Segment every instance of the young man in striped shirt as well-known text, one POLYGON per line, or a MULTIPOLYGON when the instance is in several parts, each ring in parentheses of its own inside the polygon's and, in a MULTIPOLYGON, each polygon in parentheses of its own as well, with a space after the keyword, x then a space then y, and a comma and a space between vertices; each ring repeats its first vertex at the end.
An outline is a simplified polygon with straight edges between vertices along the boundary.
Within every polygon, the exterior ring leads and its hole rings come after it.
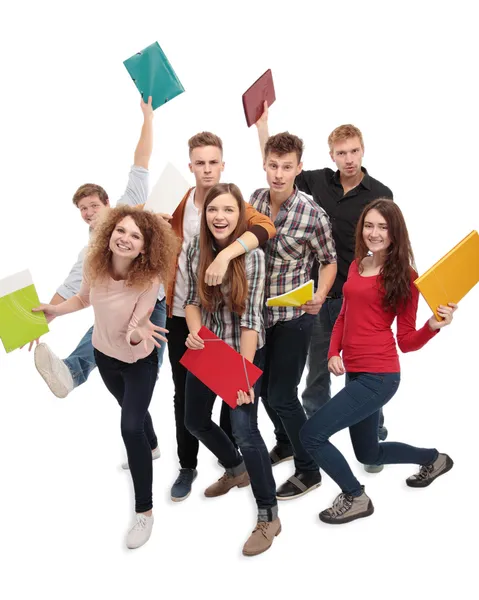
POLYGON ((278 500, 288 500, 298 497, 319 486, 321 479, 318 467, 300 443, 299 432, 307 418, 298 398, 297 391, 306 361, 314 318, 319 311, 334 281, 336 274, 336 253, 329 220, 325 212, 296 188, 294 181, 302 169, 301 159, 303 150, 302 140, 288 133, 281 133, 269 138, 266 144, 264 166, 269 188, 256 190, 249 201, 257 210, 271 218, 278 234, 267 243, 265 250, 266 258, 266 273, 265 298, 277 296, 307 282, 310 278, 313 265, 316 259, 321 265, 318 287, 313 299, 299 308, 287 307, 265 307, 266 355, 261 393, 268 415, 280 418, 294 451, 295 473, 276 491, 278 500))

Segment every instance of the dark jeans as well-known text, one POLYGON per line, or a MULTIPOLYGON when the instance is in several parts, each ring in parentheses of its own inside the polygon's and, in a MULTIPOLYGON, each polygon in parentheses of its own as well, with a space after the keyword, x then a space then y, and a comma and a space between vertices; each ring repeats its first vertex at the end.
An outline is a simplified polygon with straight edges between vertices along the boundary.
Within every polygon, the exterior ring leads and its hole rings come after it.
POLYGON ((298 318, 288 321, 280 321, 266 330, 265 359, 265 364, 261 388, 261 396, 267 412, 275 426, 275 432, 277 436, 282 433, 285 445, 291 445, 294 453, 295 466, 296 472, 318 471, 317 466, 303 447, 300 441, 299 433, 306 420, 306 416, 298 398, 298 388, 304 368, 309 346, 314 316, 305 313, 298 318))
MULTIPOLYGON (((77 387, 86 382, 90 374, 96 366, 92 341, 93 325, 86 333, 75 349, 64 362, 70 371, 73 379, 74 387, 77 387)), ((154 310, 150 318, 151 322, 160 327, 165 327, 166 313, 166 302, 164 298, 161 302, 157 299, 154 310)), ((158 356, 158 370, 161 366, 166 342, 159 341, 161 348, 157 348, 158 356)))
POLYGON ((121 433, 125 445, 135 493, 135 509, 137 513, 146 512, 152 508, 152 457, 151 452, 158 444, 151 417, 148 410, 156 381, 158 366, 158 355, 156 347, 150 355, 133 363, 127 363, 108 356, 94 348, 95 360, 102 378, 107 388, 116 399, 121 407, 121 433))
MULTIPOLYGON (((234 436, 243 456, 241 456, 225 432, 211 420, 211 416, 216 394, 189 372, 186 381, 186 415, 185 424, 189 431, 199 439, 219 460, 226 469, 233 469, 244 463, 250 477, 252 489, 256 500, 259 511, 269 511, 277 505, 274 480, 268 451, 257 426, 258 399, 252 404, 245 404, 232 409, 224 403, 230 414, 231 423, 234 436)), ((261 367, 263 357, 261 350, 255 356, 255 364, 261 367)), ((272 512, 268 520, 273 520, 272 512)))
MULTIPOLYGON (((169 332, 167 336, 168 340, 168 352, 174 385, 174 404, 176 428, 177 450, 180 466, 184 468, 196 469, 199 446, 198 439, 188 431, 185 425, 185 395, 187 371, 179 362, 186 350, 185 342, 189 333, 185 317, 167 317, 166 326, 169 332)), ((220 424, 229 437, 233 440, 228 406, 223 403, 220 418, 220 424)))
POLYGON ((345 387, 311 417, 301 430, 301 442, 319 466, 336 482, 343 492, 356 496, 361 495, 361 487, 342 454, 329 440, 331 436, 349 426, 351 439, 355 454, 359 462, 372 465, 393 464, 415 464, 422 465, 431 463, 438 457, 437 449, 422 449, 396 442, 378 442, 379 411, 394 395, 398 388, 400 380, 400 373, 347 373, 345 387))

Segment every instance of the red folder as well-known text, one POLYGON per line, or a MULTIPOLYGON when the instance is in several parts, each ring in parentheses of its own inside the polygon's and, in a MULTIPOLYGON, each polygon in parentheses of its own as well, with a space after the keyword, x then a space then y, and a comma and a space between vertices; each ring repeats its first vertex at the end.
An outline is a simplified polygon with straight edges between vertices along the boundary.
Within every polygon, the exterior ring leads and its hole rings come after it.
POLYGON ((204 384, 220 397, 232 408, 237 407, 237 394, 239 390, 247 392, 256 383, 263 371, 246 359, 214 334, 207 328, 203 326, 197 334, 206 342, 203 350, 187 350, 179 362, 204 384))
POLYGON ((248 127, 256 123, 263 113, 264 101, 266 100, 269 108, 275 100, 275 92, 271 70, 269 68, 242 96, 244 110, 248 127))

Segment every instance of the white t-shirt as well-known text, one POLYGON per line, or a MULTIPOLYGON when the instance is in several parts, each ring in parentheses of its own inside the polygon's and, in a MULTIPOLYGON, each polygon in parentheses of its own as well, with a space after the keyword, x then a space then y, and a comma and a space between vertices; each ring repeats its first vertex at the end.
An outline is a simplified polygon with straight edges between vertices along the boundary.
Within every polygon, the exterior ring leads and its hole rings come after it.
POLYGON ((183 242, 181 252, 179 257, 172 311, 173 316, 185 317, 185 311, 183 306, 186 299, 188 279, 186 265, 186 258, 188 246, 194 237, 199 234, 200 230, 201 212, 194 204, 195 194, 195 189, 193 189, 188 196, 185 207, 183 222, 183 242))

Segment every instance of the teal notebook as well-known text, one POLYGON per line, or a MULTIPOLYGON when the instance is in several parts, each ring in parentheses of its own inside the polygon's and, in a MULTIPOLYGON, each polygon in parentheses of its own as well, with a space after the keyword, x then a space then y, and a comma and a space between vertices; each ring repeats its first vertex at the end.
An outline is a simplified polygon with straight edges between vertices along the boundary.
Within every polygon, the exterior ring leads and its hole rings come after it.
POLYGON ((144 102, 148 102, 148 97, 152 95, 152 106, 154 110, 173 98, 184 92, 184 88, 172 67, 158 43, 156 42, 128 59, 123 63, 131 76, 142 97, 144 102))
POLYGON ((49 331, 47 322, 43 312, 37 313, 30 312, 32 308, 37 307, 40 303, 30 272, 26 270, 0 280, 0 337, 7 353, 12 351, 36 339, 49 331))

